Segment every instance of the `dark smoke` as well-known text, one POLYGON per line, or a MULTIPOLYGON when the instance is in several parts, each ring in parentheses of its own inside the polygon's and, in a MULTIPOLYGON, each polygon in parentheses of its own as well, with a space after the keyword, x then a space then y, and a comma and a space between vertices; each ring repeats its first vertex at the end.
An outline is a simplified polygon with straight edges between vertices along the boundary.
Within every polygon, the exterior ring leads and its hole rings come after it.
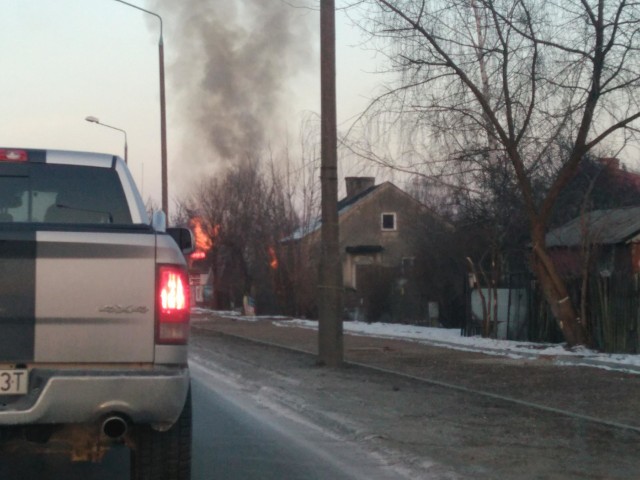
POLYGON ((266 146, 273 144, 276 136, 282 136, 287 119, 283 118, 288 95, 287 80, 295 74, 312 66, 315 58, 314 38, 308 27, 318 16, 308 10, 294 7, 280 0, 149 0, 148 5, 163 16, 165 27, 165 51, 167 66, 167 96, 174 95, 170 103, 178 106, 190 132, 197 133, 200 140, 204 139, 216 160, 226 161, 254 156, 266 146))

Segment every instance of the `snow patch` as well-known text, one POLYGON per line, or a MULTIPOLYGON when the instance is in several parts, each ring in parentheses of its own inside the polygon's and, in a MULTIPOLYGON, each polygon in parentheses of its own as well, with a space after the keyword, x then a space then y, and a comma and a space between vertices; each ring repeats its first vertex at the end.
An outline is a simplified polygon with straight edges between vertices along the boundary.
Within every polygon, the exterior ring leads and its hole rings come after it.
MULTIPOLYGON (((387 323, 370 323, 354 321, 344 321, 343 326, 344 332, 357 335, 406 340, 447 348, 504 356, 514 359, 529 359, 546 358, 558 365, 588 366, 631 373, 640 374, 640 355, 626 354, 607 354, 581 347, 568 350, 565 344, 537 343, 483 338, 479 336, 469 337, 462 336, 459 329, 451 329, 387 323)), ((273 325, 280 327, 295 327, 313 329, 318 329, 318 321, 311 320, 264 316, 245 317, 235 312, 222 312, 203 309, 198 309, 198 313, 212 313, 216 315, 241 321, 272 321, 273 325)))

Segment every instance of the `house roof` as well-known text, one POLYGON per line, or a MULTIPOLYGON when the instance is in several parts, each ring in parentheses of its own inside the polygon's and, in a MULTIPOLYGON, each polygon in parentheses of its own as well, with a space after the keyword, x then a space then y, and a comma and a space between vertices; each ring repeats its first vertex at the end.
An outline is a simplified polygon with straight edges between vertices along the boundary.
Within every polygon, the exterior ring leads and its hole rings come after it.
MULTIPOLYGON (((365 189, 357 194, 350 197, 346 197, 337 202, 338 217, 350 210, 352 206, 378 189, 389 182, 384 183, 379 185, 375 185, 365 189)), ((318 217, 307 226, 299 228, 291 236, 284 239, 283 241, 292 241, 299 240, 312 233, 320 229, 322 222, 320 217, 318 217)))
POLYGON ((548 247, 558 247, 562 246, 573 247, 582 245, 585 234, 591 242, 603 245, 625 243, 636 237, 640 232, 640 207, 629 207, 625 208, 593 211, 574 219, 562 226, 549 232, 546 237, 546 243, 548 247))
POLYGON ((338 215, 342 214, 349 207, 379 188, 382 185, 373 185, 354 195, 350 197, 346 197, 337 203, 338 215))

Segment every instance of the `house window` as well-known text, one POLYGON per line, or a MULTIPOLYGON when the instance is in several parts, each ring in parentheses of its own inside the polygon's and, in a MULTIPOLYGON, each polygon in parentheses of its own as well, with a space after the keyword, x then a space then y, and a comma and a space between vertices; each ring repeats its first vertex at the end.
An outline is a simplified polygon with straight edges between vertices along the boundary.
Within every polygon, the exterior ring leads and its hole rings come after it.
POLYGON ((396 213, 383 213, 381 216, 381 226, 382 230, 388 231, 397 230, 396 221, 396 213))

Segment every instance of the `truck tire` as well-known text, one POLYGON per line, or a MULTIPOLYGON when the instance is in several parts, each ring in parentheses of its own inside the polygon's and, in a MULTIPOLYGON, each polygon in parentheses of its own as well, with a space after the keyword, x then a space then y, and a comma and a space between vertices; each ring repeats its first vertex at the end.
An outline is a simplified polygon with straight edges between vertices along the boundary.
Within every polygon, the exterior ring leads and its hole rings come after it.
POLYGON ((131 452, 131 480, 190 480, 191 476, 192 409, 191 404, 191 395, 189 391, 182 414, 170 429, 164 432, 158 432, 147 426, 140 426, 135 434, 135 446, 131 452))

